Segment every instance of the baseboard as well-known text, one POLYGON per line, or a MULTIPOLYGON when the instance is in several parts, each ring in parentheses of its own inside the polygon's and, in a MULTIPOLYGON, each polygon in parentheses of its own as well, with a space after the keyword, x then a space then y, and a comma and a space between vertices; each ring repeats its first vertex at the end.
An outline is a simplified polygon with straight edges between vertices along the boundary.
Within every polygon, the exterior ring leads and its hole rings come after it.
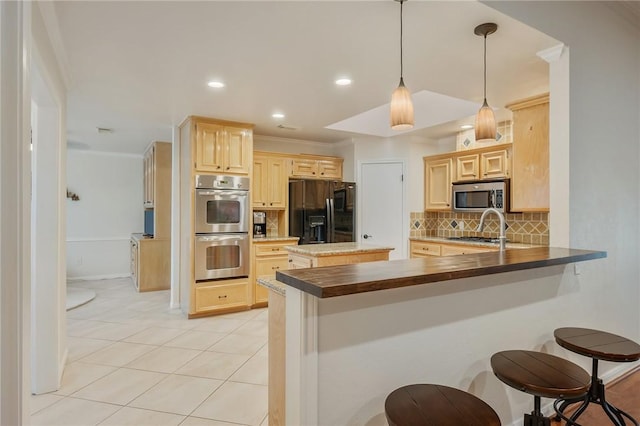
POLYGON ((67 281, 70 282, 81 281, 100 280, 120 278, 129 278, 131 277, 130 273, 122 273, 118 274, 97 275, 89 276, 83 276, 71 277, 67 276, 67 281))
POLYGON ((64 369, 67 363, 68 355, 68 347, 67 347, 64 352, 61 362, 58 369, 59 373, 58 381, 61 385, 62 381, 62 377, 64 373, 64 369))

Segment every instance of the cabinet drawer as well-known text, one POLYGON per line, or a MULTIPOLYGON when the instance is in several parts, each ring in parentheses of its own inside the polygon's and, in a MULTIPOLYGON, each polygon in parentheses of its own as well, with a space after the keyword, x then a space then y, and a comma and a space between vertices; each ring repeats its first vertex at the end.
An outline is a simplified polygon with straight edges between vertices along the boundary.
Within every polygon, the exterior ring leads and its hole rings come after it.
POLYGON ((288 253, 284 247, 287 245, 279 245, 277 246, 273 245, 255 244, 255 256, 273 256, 282 255, 286 256, 288 253))
POLYGON ((207 311, 224 308, 228 308, 242 306, 247 306, 248 302, 248 283, 239 283, 237 284, 224 284, 201 286, 195 288, 195 308, 196 312, 207 311))
POLYGON ((492 248, 486 247, 481 247, 459 246, 455 246, 441 245, 441 255, 444 256, 458 255, 476 253, 494 251, 497 250, 492 248))
POLYGON ((426 255, 435 256, 441 256, 441 248, 440 244, 424 242, 411 242, 411 257, 418 257, 426 255))
POLYGON ((255 265, 256 265, 255 270, 256 277, 267 276, 274 278, 276 271, 281 270, 288 270, 288 260, 287 256, 281 256, 281 257, 257 259, 255 265))

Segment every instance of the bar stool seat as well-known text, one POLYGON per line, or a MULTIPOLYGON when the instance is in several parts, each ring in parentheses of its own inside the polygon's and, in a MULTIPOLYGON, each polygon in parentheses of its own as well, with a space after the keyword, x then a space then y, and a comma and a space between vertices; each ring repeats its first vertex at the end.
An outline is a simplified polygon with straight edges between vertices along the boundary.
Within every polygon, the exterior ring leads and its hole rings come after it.
MULTIPOLYGON (((549 354, 539 352, 522 350, 510 350, 496 353, 491 358, 491 365, 496 377, 509 386, 534 396, 534 410, 529 414, 524 414, 524 426, 545 426, 550 425, 550 419, 543 416, 540 405, 540 397, 555 398, 585 398, 589 388, 591 379, 588 373, 577 365, 565 359, 549 354)), ((561 416, 564 420, 568 420, 562 414, 561 416)), ((567 423, 575 425, 573 421, 567 423)))
POLYGON ((488 404, 471 394, 451 387, 431 384, 412 384, 396 389, 388 395, 385 401, 385 412, 389 426, 422 426, 427 425, 450 426, 500 426, 501 423, 497 414, 488 404))
MULTIPOLYGON (((604 382, 598 376, 598 360, 614 362, 632 362, 640 359, 640 345, 624 337, 598 330, 572 327, 556 328, 554 335, 556 342, 568 350, 592 358, 591 384, 588 396, 572 415, 571 419, 576 420, 586 409, 589 404, 593 402, 601 406, 614 425, 621 426, 626 425, 625 418, 634 425, 638 426, 638 422, 627 413, 606 401, 604 382)), ((560 404, 560 408, 556 407, 556 412, 563 413, 567 406, 582 400, 573 398, 564 398, 563 400, 557 401, 555 405, 560 404)))

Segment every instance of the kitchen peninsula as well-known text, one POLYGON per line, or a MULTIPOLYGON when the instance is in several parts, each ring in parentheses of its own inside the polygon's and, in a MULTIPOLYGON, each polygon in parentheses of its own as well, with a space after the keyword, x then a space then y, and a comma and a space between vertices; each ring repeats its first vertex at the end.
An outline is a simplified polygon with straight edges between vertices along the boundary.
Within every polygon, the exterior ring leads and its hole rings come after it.
MULTIPOLYGON (((580 284, 580 278, 568 264, 607 257, 605 252, 543 247, 472 254, 464 256, 434 257, 277 272, 276 281, 286 287, 286 424, 324 425, 337 424, 385 425, 384 399, 394 388, 413 383, 433 383, 451 386, 473 393, 491 405, 499 414, 504 424, 510 424, 530 408, 529 398, 507 396, 504 389, 490 372, 489 359, 494 352, 510 348, 539 349, 543 344, 549 353, 560 350, 544 343, 551 340, 554 327, 572 323, 566 313, 580 284)), ((582 269, 599 268, 599 262, 586 264, 582 269)))

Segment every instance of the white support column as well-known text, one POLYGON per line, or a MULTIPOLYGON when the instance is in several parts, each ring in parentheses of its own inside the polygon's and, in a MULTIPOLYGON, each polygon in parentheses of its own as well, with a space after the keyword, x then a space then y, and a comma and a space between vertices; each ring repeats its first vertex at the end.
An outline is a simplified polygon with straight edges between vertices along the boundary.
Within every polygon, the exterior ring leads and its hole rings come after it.
POLYGON ((29 330, 30 318, 30 162, 29 145, 30 135, 30 66, 31 2, 0 2, 0 425, 18 425, 28 423, 29 415, 29 330))
POLYGON ((171 177, 172 193, 171 208, 171 292, 170 309, 180 309, 180 239, 180 211, 181 199, 180 176, 180 136, 178 127, 174 126, 172 130, 172 158, 171 177))
POLYGON ((559 45, 539 52, 536 54, 549 63, 550 98, 549 125, 549 148, 550 162, 549 166, 550 180, 550 207, 549 222, 550 246, 559 247, 570 247, 570 199, 569 195, 570 183, 570 170, 568 166, 570 162, 570 98, 569 49, 563 44, 559 45))

